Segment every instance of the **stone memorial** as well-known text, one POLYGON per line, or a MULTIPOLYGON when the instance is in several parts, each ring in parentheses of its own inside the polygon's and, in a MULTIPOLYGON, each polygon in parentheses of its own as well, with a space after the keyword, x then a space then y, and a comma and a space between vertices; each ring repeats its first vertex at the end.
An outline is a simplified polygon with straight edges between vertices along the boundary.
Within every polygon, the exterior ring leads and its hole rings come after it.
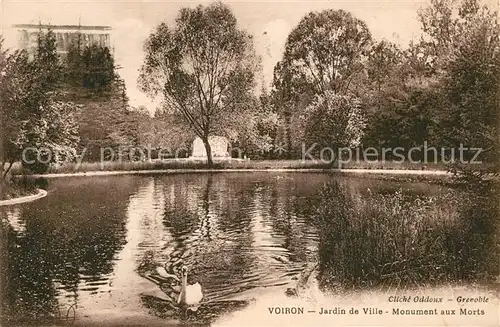
MULTIPOLYGON (((228 150, 229 142, 227 138, 222 136, 209 136, 209 142, 211 146, 212 158, 229 158, 230 156, 228 150)), ((192 144, 192 153, 191 158, 196 159, 200 159, 207 158, 207 154, 206 151, 205 146, 201 138, 197 137, 192 144)))

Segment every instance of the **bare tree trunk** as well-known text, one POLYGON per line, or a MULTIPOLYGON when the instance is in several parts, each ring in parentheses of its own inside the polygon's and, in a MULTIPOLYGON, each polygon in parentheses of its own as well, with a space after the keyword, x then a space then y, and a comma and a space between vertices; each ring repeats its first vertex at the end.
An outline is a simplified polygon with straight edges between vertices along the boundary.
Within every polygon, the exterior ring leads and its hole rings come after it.
MULTIPOLYGON (((2 173, 1 177, 3 178, 1 179, 6 179, 6 178, 12 167, 14 163, 15 162, 10 162, 6 170, 2 173)), ((3 165, 5 165, 4 163, 3 165)))
POLYGON ((338 146, 334 146, 334 151, 333 158, 328 158, 331 160, 330 167, 328 168, 332 169, 339 168, 337 169, 342 169, 340 161, 342 159, 341 156, 342 154, 338 152, 339 147, 338 146), (336 156, 335 153, 339 153, 339 157, 336 156))
MULTIPOLYGON (((7 300, 6 297, 7 296, 8 284, 9 281, 7 277, 7 273, 6 266, 7 268, 9 263, 8 260, 8 233, 9 235, 8 229, 3 226, 0 226, 0 266, 6 270, 0 274, 0 300, 2 303, 0 306, 0 316, 5 313, 4 305, 3 301, 7 300)), ((2 214, 4 213, 0 213, 0 220, 3 220, 2 214)))
POLYGON ((7 189, 6 180, 4 178, 0 178, 0 200, 2 200, 6 197, 5 196, 7 189))
POLYGON ((0 164, 2 165, 2 169, 0 171, 0 200, 3 200, 8 192, 7 192, 9 184, 8 175, 9 172, 13 165, 13 162, 10 162, 7 168, 5 170, 5 166, 7 163, 2 161, 0 164))
POLYGON ((291 123, 292 125, 291 118, 291 113, 287 110, 285 113, 285 125, 286 130, 285 131, 285 135, 287 151, 287 157, 288 159, 292 159, 292 147, 291 132, 292 134, 291 127, 292 129, 291 123))
MULTIPOLYGON (((3 175, 5 167, 5 163, 4 142, 5 135, 4 134, 4 129, 0 127, 0 166, 1 164, 0 171, 0 199, 3 199, 6 192, 6 184, 4 180, 3 175)), ((3 108, 0 108, 0 126, 2 126, 4 120, 3 113, 3 108)))
POLYGON ((205 147, 207 158, 207 163, 209 167, 213 167, 213 161, 211 149, 211 146, 208 140, 208 136, 207 138, 204 138, 203 141, 205 147))

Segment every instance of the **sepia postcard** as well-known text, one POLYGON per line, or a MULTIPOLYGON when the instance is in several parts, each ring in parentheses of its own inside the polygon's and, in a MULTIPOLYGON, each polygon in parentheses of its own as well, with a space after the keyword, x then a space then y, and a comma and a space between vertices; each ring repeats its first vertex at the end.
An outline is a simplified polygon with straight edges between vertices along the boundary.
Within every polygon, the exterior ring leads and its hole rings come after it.
POLYGON ((92 0, 70 1, 0 0, 0 326, 7 326, 154 326, 399 326, 500 326, 500 38, 499 3, 494 0, 283 0, 186 1, 92 0))

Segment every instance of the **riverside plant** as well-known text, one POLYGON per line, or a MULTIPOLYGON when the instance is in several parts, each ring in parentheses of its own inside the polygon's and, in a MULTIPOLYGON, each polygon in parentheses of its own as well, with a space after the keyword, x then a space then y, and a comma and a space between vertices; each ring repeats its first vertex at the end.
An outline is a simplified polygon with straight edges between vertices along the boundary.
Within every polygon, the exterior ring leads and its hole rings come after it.
POLYGON ((14 179, 9 176, 1 181, 2 185, 2 191, 0 195, 0 200, 7 200, 23 196, 25 196, 37 193, 37 189, 40 187, 40 183, 35 179, 29 176, 23 176, 19 178, 14 179))
POLYGON ((365 195, 337 181, 325 186, 321 193, 321 203, 316 207, 315 218, 320 234, 319 254, 321 263, 319 276, 320 284, 323 288, 336 292, 357 289, 418 289, 426 286, 451 285, 466 282, 482 283, 498 275, 498 242, 494 240, 498 235, 498 228, 494 212, 470 194, 465 195, 456 190, 447 190, 442 194, 430 196, 411 196, 400 190, 391 193, 377 194, 368 190, 365 195))

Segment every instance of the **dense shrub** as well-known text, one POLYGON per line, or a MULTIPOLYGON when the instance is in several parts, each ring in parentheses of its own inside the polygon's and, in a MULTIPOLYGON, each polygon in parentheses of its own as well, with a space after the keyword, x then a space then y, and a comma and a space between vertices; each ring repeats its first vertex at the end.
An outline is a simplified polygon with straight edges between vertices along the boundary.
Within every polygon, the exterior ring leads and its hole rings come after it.
POLYGON ((447 283, 476 282, 483 282, 498 275, 498 245, 495 240, 498 228, 495 218, 496 210, 492 197, 478 196, 453 190, 434 196, 420 196, 410 195, 400 190, 395 192, 383 194, 360 194, 339 183, 326 185, 321 194, 322 201, 317 207, 315 219, 320 231, 320 280, 323 287, 330 288, 340 287, 344 289, 375 287, 408 288, 447 283))

